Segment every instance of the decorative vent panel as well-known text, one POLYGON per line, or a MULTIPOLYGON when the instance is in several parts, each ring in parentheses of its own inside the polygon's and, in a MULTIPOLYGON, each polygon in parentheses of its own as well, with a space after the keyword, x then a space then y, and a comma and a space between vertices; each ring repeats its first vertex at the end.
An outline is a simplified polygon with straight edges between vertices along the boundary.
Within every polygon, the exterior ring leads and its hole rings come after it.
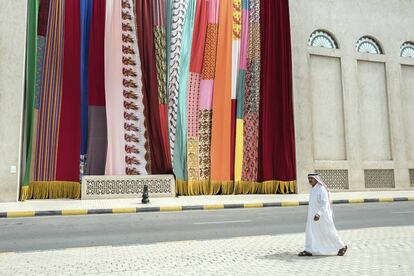
POLYGON ((344 190, 349 189, 348 170, 344 170, 337 169, 333 170, 316 170, 315 172, 319 174, 330 189, 337 190, 344 190))
POLYGON ((142 197, 144 185, 148 185, 148 188, 150 197, 175 197, 175 181, 173 175, 148 175, 144 176, 134 175, 130 176, 84 176, 82 180, 82 199, 94 199, 125 198, 133 198, 142 197))
POLYGON ((366 170, 364 171, 365 181, 365 187, 368 188, 395 188, 395 185, 394 170, 390 169, 369 169, 371 170, 366 170))

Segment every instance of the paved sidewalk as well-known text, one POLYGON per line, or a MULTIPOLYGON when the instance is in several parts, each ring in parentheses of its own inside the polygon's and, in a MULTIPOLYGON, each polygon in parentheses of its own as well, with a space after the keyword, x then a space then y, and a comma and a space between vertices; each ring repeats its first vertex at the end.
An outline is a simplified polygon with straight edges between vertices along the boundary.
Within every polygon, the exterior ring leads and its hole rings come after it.
MULTIPOLYGON (((307 205, 309 194, 299 194, 279 195, 231 195, 209 196, 186 196, 171 198, 150 198, 150 204, 143 205, 140 198, 135 199, 81 200, 67 200, 63 199, 55 200, 29 200, 24 202, 0 203, 0 217, 44 216, 45 215, 77 215, 109 213, 130 213, 146 211, 178 211, 228 208, 252 208, 307 205)), ((332 199, 335 204, 353 203, 376 202, 409 201, 414 201, 414 190, 410 191, 385 191, 363 192, 340 192, 332 193, 332 199)))
POLYGON ((17 253, 0 253, 0 275, 86 275, 198 275, 321 275, 411 275, 414 270, 414 226, 407 227, 375 228, 341 231, 340 235, 350 247, 345 257, 331 256, 297 257, 296 254, 304 247, 304 234, 293 234, 273 236, 257 236, 217 240, 173 242, 158 243, 149 245, 137 245, 113 247, 98 247, 76 248, 60 250, 17 253))

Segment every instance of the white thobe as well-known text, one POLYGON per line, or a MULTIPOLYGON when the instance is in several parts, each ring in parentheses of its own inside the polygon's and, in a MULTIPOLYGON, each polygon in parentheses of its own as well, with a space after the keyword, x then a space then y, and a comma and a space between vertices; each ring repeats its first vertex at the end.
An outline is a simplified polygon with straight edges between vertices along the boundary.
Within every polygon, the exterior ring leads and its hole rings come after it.
POLYGON ((323 186, 317 183, 311 190, 309 199, 308 214, 306 228, 306 243, 305 250, 313 254, 330 254, 335 252, 344 247, 344 244, 339 237, 333 220, 333 215, 328 195, 328 190, 323 186), (317 213, 320 217, 319 221, 314 221, 314 218, 317 213))

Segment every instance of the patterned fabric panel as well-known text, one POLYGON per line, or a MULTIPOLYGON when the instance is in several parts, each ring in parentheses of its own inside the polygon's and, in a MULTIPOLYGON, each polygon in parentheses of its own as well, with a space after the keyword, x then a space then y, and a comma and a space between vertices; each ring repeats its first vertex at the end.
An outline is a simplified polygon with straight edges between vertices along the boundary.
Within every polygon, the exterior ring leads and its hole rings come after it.
POLYGON ((135 18, 132 0, 122 0, 122 55, 123 95, 124 99, 123 103, 124 111, 129 116, 124 116, 124 140, 125 144, 124 148, 125 152, 125 173, 128 175, 134 175, 147 174, 146 146, 145 127, 145 121, 143 100, 140 63, 137 42, 137 36, 135 24, 135 18))
POLYGON ((198 135, 199 139, 199 151, 200 173, 200 180, 209 180, 211 168, 210 167, 210 150, 211 136, 212 114, 212 110, 199 110, 199 120, 200 126, 198 135))
POLYGON ((168 110, 169 126, 170 143, 171 159, 174 160, 174 153, 177 122, 178 103, 179 81, 179 77, 181 57, 181 46, 185 15, 188 7, 188 0, 173 0, 171 4, 172 15, 171 24, 170 50, 169 73, 169 85, 168 89, 169 93, 169 106, 168 110))
POLYGON ((166 31, 165 27, 161 26, 155 26, 154 30, 154 34, 155 52, 157 72, 158 90, 158 98, 160 104, 164 104, 167 102, 166 93, 166 36, 166 31))
POLYGON ((202 78, 205 79, 214 79, 215 77, 215 70, 216 58, 217 44, 218 28, 218 24, 216 24, 208 23, 207 30, 206 43, 205 47, 203 63, 202 78))

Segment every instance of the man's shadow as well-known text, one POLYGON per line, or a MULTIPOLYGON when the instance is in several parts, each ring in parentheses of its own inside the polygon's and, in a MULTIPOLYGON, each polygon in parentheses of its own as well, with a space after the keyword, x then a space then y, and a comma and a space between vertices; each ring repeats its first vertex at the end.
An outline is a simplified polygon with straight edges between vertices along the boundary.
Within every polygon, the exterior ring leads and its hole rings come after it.
POLYGON ((322 259, 336 257, 336 255, 321 255, 305 256, 301 257, 296 254, 298 253, 288 252, 278 252, 278 253, 266 255, 258 258, 268 260, 277 260, 292 263, 299 261, 311 261, 317 259, 322 259))

